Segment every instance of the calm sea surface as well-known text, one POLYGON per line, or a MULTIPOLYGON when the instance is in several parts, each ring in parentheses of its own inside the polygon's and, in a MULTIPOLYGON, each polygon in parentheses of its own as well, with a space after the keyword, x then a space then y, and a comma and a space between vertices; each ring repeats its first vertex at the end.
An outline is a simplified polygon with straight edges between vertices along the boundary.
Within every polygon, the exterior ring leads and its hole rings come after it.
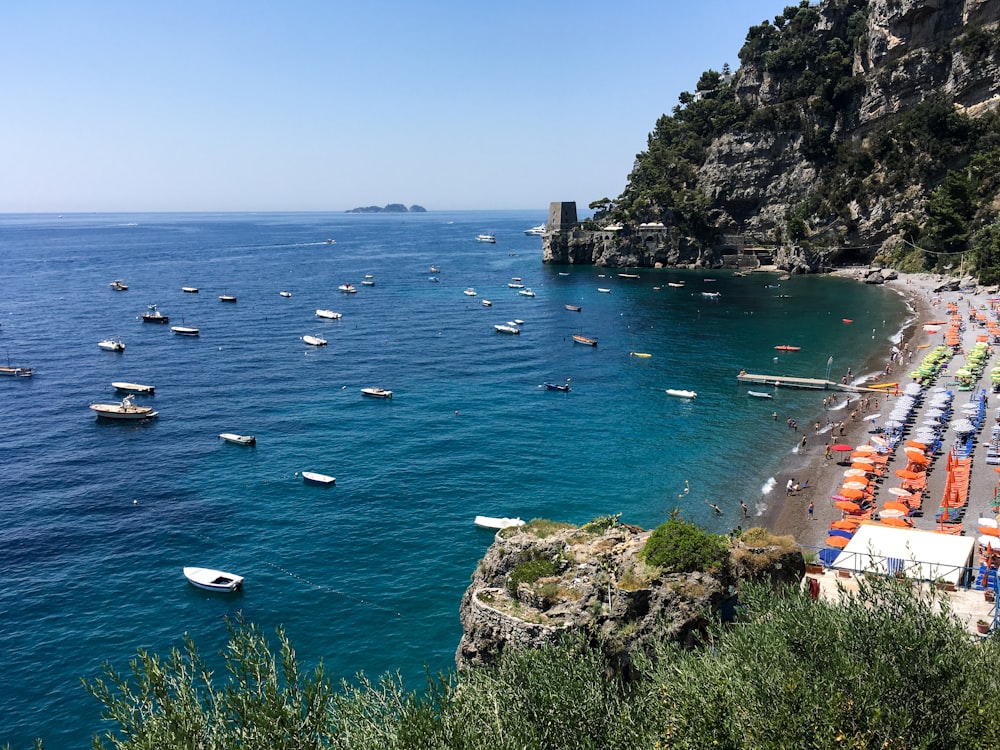
POLYGON ((0 740, 21 749, 40 735, 50 750, 84 747, 101 727, 100 708, 78 681, 99 676, 106 660, 123 672, 139 647, 165 655, 188 632, 210 658, 226 641, 225 618, 240 612, 268 633, 284 625, 301 659, 340 677, 398 671, 417 688, 425 670, 449 669, 461 634, 457 605, 493 535, 472 525, 474 515, 542 517, 581 523, 606 513, 652 528, 679 506, 687 517, 721 533, 742 523, 740 499, 758 512, 769 502, 770 477, 796 444, 784 417, 806 422, 817 415, 817 394, 782 389, 773 400, 750 398, 734 379, 739 370, 823 377, 832 356, 834 378, 887 347, 908 312, 891 291, 830 278, 733 277, 731 272, 641 271, 637 281, 595 268, 542 266, 540 239, 522 231, 545 220, 545 211, 365 215, 319 214, 0 215, 0 359, 36 369, 34 379, 0 378, 0 740), (156 396, 136 399, 159 410, 159 418, 141 424, 98 421, 87 404, 117 400, 109 383, 120 380, 156 385, 156 396), (246 576, 245 593, 222 597, 192 588, 181 574, 182 565, 218 568, 246 576), (182 338, 138 318, 151 303, 176 323, 201 328, 200 338, 182 338), (305 469, 337 476, 335 488, 308 487, 297 474, 305 469), (257 435, 255 449, 219 441, 220 431, 257 435), (375 385, 394 391, 392 401, 365 400, 358 389, 375 385), (97 341, 117 334, 127 345, 120 355, 99 350, 97 341), (523 319, 520 336, 497 334, 493 325, 523 319), (324 336, 330 345, 317 351, 302 344, 305 334, 324 336), (516 276, 538 296, 524 297, 506 284, 516 276), (543 390, 540 383, 569 380, 570 393, 543 390), (670 397, 667 388, 696 390, 694 401, 670 397), (600 339, 596 349, 572 342, 575 333, 600 339), (775 357, 777 344, 801 345, 801 352, 775 357), (318 319, 317 307, 343 313, 339 321, 318 319), (495 232, 497 244, 476 243, 479 232, 495 232), (125 279, 129 291, 111 291, 109 281, 125 279), (359 287, 352 296, 336 290, 345 281, 359 287))

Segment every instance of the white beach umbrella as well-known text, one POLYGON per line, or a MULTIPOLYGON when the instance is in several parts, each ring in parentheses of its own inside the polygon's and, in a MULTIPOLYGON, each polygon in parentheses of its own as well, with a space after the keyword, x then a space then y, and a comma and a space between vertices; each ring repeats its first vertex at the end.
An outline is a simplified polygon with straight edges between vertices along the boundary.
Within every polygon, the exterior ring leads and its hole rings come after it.
POLYGON ((967 434, 972 432, 975 430, 975 426, 967 419, 960 419, 951 423, 950 427, 954 432, 961 434, 967 434))

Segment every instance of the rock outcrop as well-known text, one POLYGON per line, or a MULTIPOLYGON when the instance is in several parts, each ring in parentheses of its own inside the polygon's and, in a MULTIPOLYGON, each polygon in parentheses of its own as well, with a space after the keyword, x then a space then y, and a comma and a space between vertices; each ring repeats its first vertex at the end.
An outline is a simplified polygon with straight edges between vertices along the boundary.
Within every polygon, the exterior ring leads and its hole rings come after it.
POLYGON ((579 528, 571 525, 533 522, 525 527, 502 530, 475 571, 459 610, 464 631, 456 655, 457 666, 493 664, 508 644, 538 649, 568 633, 580 633, 603 644, 609 656, 620 663, 658 638, 691 645, 742 580, 753 580, 773 583, 797 583, 805 572, 802 552, 790 537, 775 537, 757 528, 731 544, 727 560, 712 572, 666 573, 645 563, 641 553, 651 532, 615 522, 609 525, 595 523, 579 528), (524 566, 537 564, 543 574, 522 581, 517 574, 524 566))

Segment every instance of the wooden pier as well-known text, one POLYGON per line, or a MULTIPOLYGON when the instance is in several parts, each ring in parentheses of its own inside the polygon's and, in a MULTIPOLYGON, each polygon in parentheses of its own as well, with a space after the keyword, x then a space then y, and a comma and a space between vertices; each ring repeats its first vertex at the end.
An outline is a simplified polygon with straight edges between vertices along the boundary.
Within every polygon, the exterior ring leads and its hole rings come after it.
POLYGON ((873 388, 835 382, 823 379, 788 376, 782 376, 742 373, 738 374, 738 381, 744 383, 803 389, 826 390, 835 390, 845 392, 860 393, 864 392, 885 393, 886 389, 873 388))

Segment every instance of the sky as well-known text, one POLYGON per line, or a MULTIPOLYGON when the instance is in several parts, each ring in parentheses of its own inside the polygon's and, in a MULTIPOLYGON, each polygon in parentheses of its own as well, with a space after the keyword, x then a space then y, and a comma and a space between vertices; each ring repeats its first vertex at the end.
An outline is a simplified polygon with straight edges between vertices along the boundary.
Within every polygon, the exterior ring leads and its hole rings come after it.
POLYGON ((374 2, 331 0, 174 0, 162 3, 110 0, 5 2, 0 24, 0 213, 122 211, 341 211, 364 205, 419 204, 430 210, 547 209, 550 201, 576 201, 581 208, 600 198, 618 196, 658 117, 672 110, 681 91, 693 91, 703 70, 739 67, 738 53, 749 27, 781 13, 790 0, 675 0, 569 1, 389 0, 374 2))

